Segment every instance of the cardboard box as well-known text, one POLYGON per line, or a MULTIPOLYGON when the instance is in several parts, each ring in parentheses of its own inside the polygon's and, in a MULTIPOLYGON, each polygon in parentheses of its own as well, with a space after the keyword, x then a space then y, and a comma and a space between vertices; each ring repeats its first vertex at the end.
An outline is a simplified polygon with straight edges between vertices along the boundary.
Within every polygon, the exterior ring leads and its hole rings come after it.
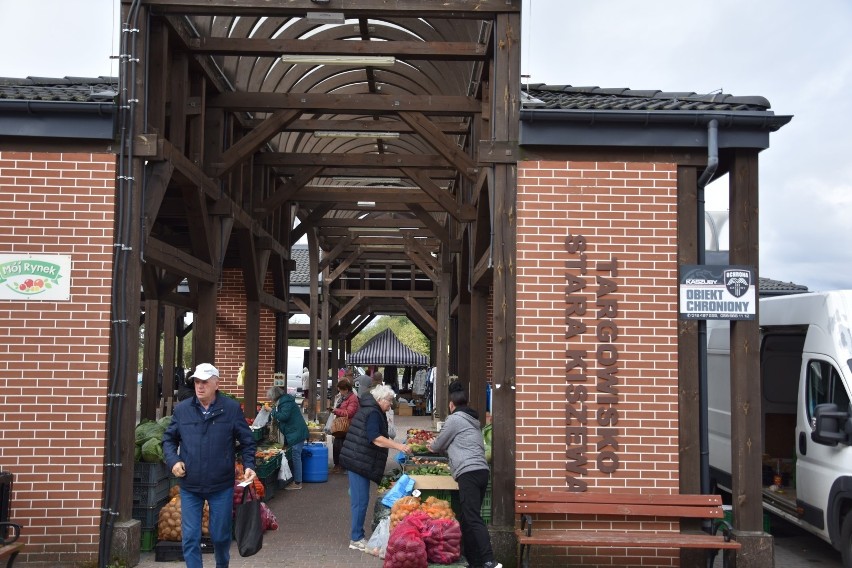
POLYGON ((458 483, 449 475, 444 476, 440 475, 412 475, 410 476, 415 482, 414 489, 425 490, 458 490, 458 483))
POLYGON ((406 404, 400 404, 397 409, 396 414, 399 416, 413 416, 413 407, 406 404))

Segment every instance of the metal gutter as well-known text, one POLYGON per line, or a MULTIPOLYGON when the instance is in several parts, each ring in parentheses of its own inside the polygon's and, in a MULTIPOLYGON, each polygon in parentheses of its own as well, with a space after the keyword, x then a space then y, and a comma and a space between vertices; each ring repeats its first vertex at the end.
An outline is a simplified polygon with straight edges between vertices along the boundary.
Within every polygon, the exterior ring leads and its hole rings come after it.
POLYGON ((114 101, 106 102, 52 101, 13 99, 0 99, 0 111, 6 111, 25 112, 32 114, 50 112, 60 113, 63 112, 106 114, 112 115, 116 113, 117 109, 117 105, 114 101))
POLYGON ((99 140, 113 140, 115 133, 115 120, 118 106, 113 102, 82 102, 15 100, 0 99, 0 136, 7 136, 47 138, 65 138, 99 140))
POLYGON ((779 115, 766 111, 645 111, 611 110, 561 109, 528 109, 520 110, 520 122, 579 122, 588 124, 605 123, 624 123, 648 125, 673 124, 699 126, 706 127, 711 120, 717 120, 720 128, 735 126, 765 129, 776 131, 793 119, 792 115, 779 115))

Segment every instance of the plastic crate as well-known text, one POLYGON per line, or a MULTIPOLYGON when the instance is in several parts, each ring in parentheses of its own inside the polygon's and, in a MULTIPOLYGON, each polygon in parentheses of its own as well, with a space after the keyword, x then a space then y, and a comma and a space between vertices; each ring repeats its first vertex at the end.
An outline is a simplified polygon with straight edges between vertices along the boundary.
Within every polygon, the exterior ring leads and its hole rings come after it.
POLYGON ((259 478, 264 479, 273 476, 277 476, 277 472, 281 465, 282 459, 282 454, 278 453, 275 457, 256 464, 256 473, 259 478))
POLYGON ((257 442, 261 441, 267 438, 269 434, 269 429, 268 425, 258 429, 252 429, 253 439, 257 442))
POLYGON ((142 531, 141 536, 141 541, 140 552, 149 552, 153 550, 157 542, 157 537, 158 533, 157 529, 147 529, 142 531))
POLYGON ((169 479, 165 478, 154 485, 140 484, 134 484, 133 489, 133 507, 152 507, 168 499, 171 485, 169 479))
POLYGON ((132 507, 132 518, 140 521, 142 530, 152 529, 156 528, 158 521, 160 509, 168 502, 165 499, 164 501, 152 507, 132 507))
POLYGON ((492 515, 492 484, 489 476, 489 480, 484 497, 483 502, 480 513, 481 516, 486 525, 490 524, 492 515))
MULTIPOLYGON (((171 562, 184 560, 181 542, 167 541, 159 541, 154 548, 156 562, 171 562)), ((201 553, 210 553, 214 552, 213 544, 209 537, 202 537, 201 542, 201 553)))
POLYGON ((155 485, 160 481, 169 477, 169 472, 165 463, 161 462, 156 463, 138 462, 134 462, 134 468, 133 481, 134 485, 138 484, 147 485, 155 485))

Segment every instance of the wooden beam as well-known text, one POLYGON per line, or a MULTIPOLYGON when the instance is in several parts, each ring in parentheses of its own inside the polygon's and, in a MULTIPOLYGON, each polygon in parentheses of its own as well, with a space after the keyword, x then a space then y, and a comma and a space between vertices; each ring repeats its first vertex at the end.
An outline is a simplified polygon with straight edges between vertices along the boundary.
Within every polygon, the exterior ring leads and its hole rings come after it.
POLYGON ((331 317, 329 322, 330 326, 334 326, 344 318, 347 314, 358 306, 362 299, 359 295, 351 298, 346 304, 331 317))
POLYGON ((475 220, 475 210, 471 205, 458 204, 453 196, 436 184, 429 178, 421 172, 412 168, 402 168, 405 175, 411 179, 438 204, 448 213, 460 222, 467 222, 475 220))
POLYGON ((433 234, 446 246, 449 245, 450 239, 449 234, 439 222, 423 207, 417 203, 407 203, 408 207, 425 226, 430 229, 433 234))
POLYGON ((169 184, 175 166, 171 162, 163 161, 158 162, 148 162, 145 167, 146 171, 145 184, 146 182, 146 190, 144 194, 144 225, 145 237, 147 238, 150 234, 169 184))
POLYGON ((300 115, 299 111, 289 110, 281 110, 271 115, 261 124, 222 153, 220 162, 211 164, 212 168, 212 177, 220 177, 229 172, 238 164, 248 158, 270 139, 281 132, 288 124, 300 115))
MULTIPOLYGON (((439 276, 425 260, 414 250, 412 248, 406 247, 406 252, 409 257, 420 270, 435 284, 439 284, 439 276)), ((414 239, 406 239, 407 243, 410 245, 409 241, 414 239)))
MULTIPOLYGON (((439 168, 447 166, 447 161, 440 155, 416 155, 353 153, 340 154, 334 153, 265 152, 258 155, 256 159, 257 164, 272 166, 296 166, 300 167, 317 166, 324 167, 330 165, 349 167, 388 168, 439 168)), ((373 171, 373 176, 386 174, 373 171)))
POLYGON ((146 260, 166 270, 211 283, 217 283, 218 275, 214 267, 179 249, 154 238, 148 238, 145 242, 144 252, 146 260))
POLYGON ((347 246, 354 240, 354 237, 350 236, 342 238, 338 241, 333 249, 326 254, 324 254, 319 266, 320 270, 322 271, 326 269, 332 261, 336 260, 347 246))
POLYGON ((294 227, 290 233, 290 242, 294 243, 300 240, 306 233, 308 229, 313 227, 315 222, 324 217, 324 215, 334 208, 332 203, 323 203, 310 212, 306 219, 302 220, 298 226, 294 227))
POLYGON ((345 270, 355 262, 361 254, 360 249, 355 251, 351 254, 332 272, 331 272, 325 282, 329 285, 335 281, 345 270))
POLYGON ((321 173, 323 168, 321 165, 307 165, 288 180, 280 184, 274 191, 259 207, 255 208, 254 212, 261 217, 265 217, 271 214, 286 202, 292 200, 293 196, 303 187, 315 177, 321 173))
POLYGON ((422 305, 413 298, 409 296, 405 298, 406 303, 414 310, 423 322, 429 325, 433 332, 437 332, 437 322, 422 306, 422 305))
POLYGON ((460 149, 458 145, 449 138, 424 115, 417 112, 400 112, 399 116, 406 123, 430 145, 449 162, 455 165, 460 174, 474 182, 479 171, 472 159, 460 149))
POLYGON ((399 59, 410 60, 451 60, 456 61, 481 60, 487 56, 484 44, 469 42, 386 41, 356 40, 332 40, 273 38, 245 38, 201 37, 190 41, 190 51, 197 54, 276 57, 283 54, 320 56, 325 55, 393 56, 399 59))
MULTIPOLYGON (((366 292, 372 298, 380 298, 387 299, 398 298, 403 299, 409 296, 415 298, 432 299, 436 297, 436 293, 432 291, 404 290, 397 291, 395 290, 370 290, 366 292)), ((330 294, 337 297, 351 297, 366 293, 360 290, 339 290, 331 289, 330 294)))
MULTIPOLYGON (((397 120, 375 120, 371 118, 363 120, 296 119, 287 125, 286 132, 344 131, 376 132, 374 131, 409 133, 415 132, 409 125, 397 120)), ((437 128, 446 134, 468 134, 470 129, 465 120, 456 119, 443 119, 435 117, 431 120, 437 128)), ((253 128, 262 123, 262 119, 251 119, 244 122, 247 127, 253 128)))
POLYGON ((249 92, 228 92, 210 96, 207 100, 207 108, 222 108, 232 112, 240 111, 253 112, 274 112, 284 109, 293 109, 303 112, 350 115, 396 113, 402 111, 412 111, 441 116, 464 116, 473 115, 481 111, 481 103, 473 97, 437 95, 422 95, 352 94, 249 92))
POLYGON ((262 290, 258 294, 259 303, 275 311, 283 313, 289 313, 288 304, 283 300, 262 290))

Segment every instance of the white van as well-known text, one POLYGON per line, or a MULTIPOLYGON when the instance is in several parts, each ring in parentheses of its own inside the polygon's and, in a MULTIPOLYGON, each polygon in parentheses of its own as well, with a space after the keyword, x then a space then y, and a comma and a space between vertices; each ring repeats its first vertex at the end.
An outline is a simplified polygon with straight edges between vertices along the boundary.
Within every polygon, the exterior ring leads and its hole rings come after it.
MULTIPOLYGON (((761 299, 758 312, 761 331, 760 368, 763 456, 763 503, 765 508, 827 541, 841 552, 844 568, 852 568, 852 417, 849 404, 852 381, 852 290, 801 294, 761 299)), ((730 492, 731 482, 730 363, 729 327, 727 322, 708 322, 708 407, 711 477, 717 487, 730 492)))
POLYGON ((304 363, 306 348, 298 346, 288 346, 287 364, 286 375, 287 392, 294 395, 302 392, 302 373, 305 366, 304 363))

